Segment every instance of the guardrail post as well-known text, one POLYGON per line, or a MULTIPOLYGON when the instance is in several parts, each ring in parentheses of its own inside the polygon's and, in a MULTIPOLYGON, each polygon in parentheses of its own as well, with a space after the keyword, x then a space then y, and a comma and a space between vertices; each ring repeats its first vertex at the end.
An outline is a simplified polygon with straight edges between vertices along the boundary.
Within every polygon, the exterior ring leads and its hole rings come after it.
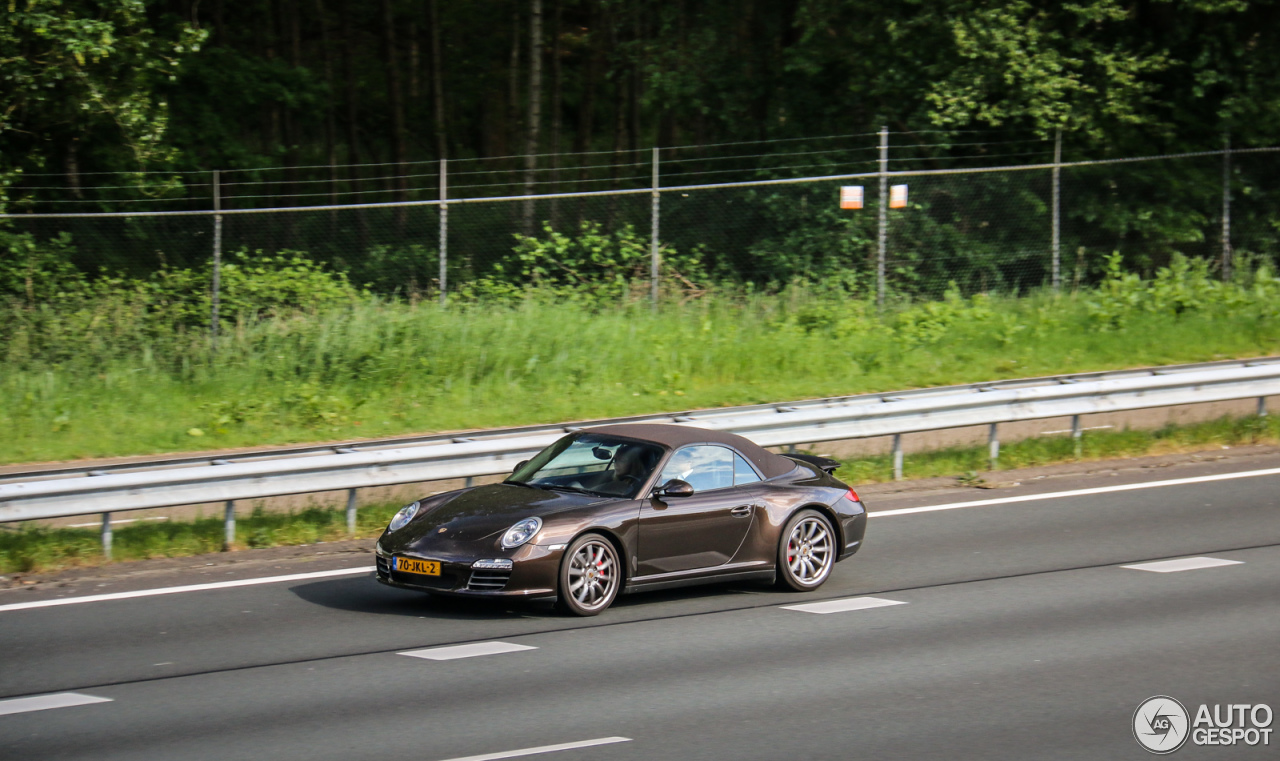
POLYGON ((1257 417, 1267 417, 1266 397, 1258 397, 1257 402, 1257 417))
POLYGON ((224 519, 224 542, 223 551, 230 551, 234 545, 236 528, 235 525, 235 502, 232 500, 227 500, 225 504, 224 519))
POLYGON ((474 483, 474 476, 467 476, 464 480, 464 488, 471 488, 474 483))
POLYGON ((350 488, 348 492, 346 511, 347 534, 354 537, 356 531, 357 507, 357 488, 350 488))
POLYGON ((1071 434, 1074 444, 1074 457, 1079 458, 1082 454, 1082 433, 1080 415, 1072 415, 1072 427, 1071 434))
POLYGON ((101 538, 103 555, 106 560, 112 560, 112 543, 113 537, 110 511, 102 513, 101 538))
POLYGON ((892 456, 893 462, 893 474, 894 480, 902 480, 903 476, 903 460, 902 437, 901 433, 893 435, 893 452, 892 456))
POLYGON ((988 438, 989 450, 989 470, 996 470, 998 466, 999 451, 1000 447, 998 435, 998 425, 994 423, 989 424, 989 434, 988 438))

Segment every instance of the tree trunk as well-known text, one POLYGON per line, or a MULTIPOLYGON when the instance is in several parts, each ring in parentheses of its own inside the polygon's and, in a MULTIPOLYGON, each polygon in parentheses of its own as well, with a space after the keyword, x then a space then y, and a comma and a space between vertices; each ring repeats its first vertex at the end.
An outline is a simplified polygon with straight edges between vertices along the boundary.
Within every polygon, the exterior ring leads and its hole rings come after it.
POLYGON ((642 5, 635 4, 630 11, 634 14, 633 23, 633 55, 630 67, 631 78, 629 108, 630 121, 629 138, 629 145, 633 155, 638 151, 641 129, 641 116, 640 99, 642 90, 643 64, 640 42, 642 38, 642 5))
POLYGON ((316 17, 320 26, 322 67, 328 92, 325 105, 325 141, 326 157, 329 168, 329 204, 337 204, 337 188, 338 182, 335 108, 334 99, 335 86, 330 45, 329 26, 323 0, 315 0, 316 17))
POLYGON ((430 0, 429 6, 431 30, 431 45, 434 109, 437 154, 437 158, 442 159, 447 158, 447 137, 445 113, 445 100, 443 82, 442 60, 440 38, 440 26, 437 5, 437 0, 430 0))
MULTIPOLYGON (((342 53, 345 99, 345 127, 347 143, 346 158, 349 166, 350 190, 358 192, 361 188, 360 177, 358 141, 357 100, 357 85, 354 72, 352 27, 353 23, 350 0, 342 0, 340 18, 340 27, 342 31, 342 53)), ((356 214, 358 237, 356 248, 357 254, 361 254, 367 249, 368 233, 368 220, 363 210, 358 210, 356 214)), ((352 199, 362 199, 361 195, 352 195, 352 199)))
MULTIPOLYGON (((397 201, 407 201, 407 152, 403 96, 395 33, 395 22, 391 0, 382 0, 382 8, 385 61, 390 105, 392 154, 397 176, 388 182, 389 187, 393 187, 397 190, 395 197, 397 201)), ((398 206, 396 215, 397 225, 402 227, 406 218, 406 209, 398 206)))
MULTIPOLYGON (((593 7, 589 13, 588 22, 589 35, 588 39, 587 68, 583 84, 583 91, 574 143, 574 151, 580 155, 576 157, 580 164, 578 175, 579 189, 587 186, 583 181, 588 179, 589 170, 583 154, 590 149, 594 125, 594 115, 596 104, 596 93, 602 54, 599 47, 600 32, 597 25, 600 18, 593 7)), ((581 198, 577 204, 578 210, 576 226, 580 227, 583 220, 586 200, 581 198)))
MULTIPOLYGON (((283 129, 285 144, 284 159, 285 169, 286 197, 283 205, 290 206, 298 205, 297 165, 299 164, 299 148, 300 140, 296 130, 293 109, 285 108, 283 114, 283 129)), ((300 20, 298 10, 298 0, 285 0, 281 4, 281 27, 288 36, 291 66, 296 69, 301 68, 300 20)), ((288 228, 292 234, 294 227, 291 220, 288 228)))
MULTIPOLYGON (((530 42, 529 99, 525 167, 524 195, 528 196, 533 194, 537 165, 537 158, 541 112, 542 66, 542 0, 531 0, 530 12, 530 42)), ((524 202, 522 225, 526 237, 533 234, 534 200, 524 202)))
MULTIPOLYGON (((550 192, 558 193, 560 188, 559 173, 561 162, 562 92, 561 34, 562 30, 562 0, 555 0, 553 31, 552 62, 551 125, 550 139, 549 143, 550 147, 551 178, 550 192)), ((551 223, 553 228, 557 228, 559 206, 558 199, 551 202, 551 223)))
POLYGON ((515 153, 514 146, 519 144, 517 137, 520 132, 520 112, 518 100, 519 86, 519 62, 521 33, 519 7, 518 3, 513 5, 511 25, 512 29, 512 43, 510 53, 507 106, 508 114, 506 136, 506 144, 503 148, 503 154, 515 153))
POLYGON ((420 95, 420 50, 418 30, 416 20, 410 22, 408 27, 410 60, 409 67, 410 78, 409 85, 409 93, 411 104, 416 102, 420 95))
POLYGON ((78 148, 79 138, 71 138, 66 145, 64 163, 68 186, 76 199, 82 199, 83 195, 80 178, 80 173, 78 163, 78 148))
POLYGON ((215 0, 213 16, 213 24, 214 28, 213 37, 213 41, 217 44, 223 46, 227 46, 228 42, 225 36, 225 29, 223 21, 224 17, 224 0, 215 0))

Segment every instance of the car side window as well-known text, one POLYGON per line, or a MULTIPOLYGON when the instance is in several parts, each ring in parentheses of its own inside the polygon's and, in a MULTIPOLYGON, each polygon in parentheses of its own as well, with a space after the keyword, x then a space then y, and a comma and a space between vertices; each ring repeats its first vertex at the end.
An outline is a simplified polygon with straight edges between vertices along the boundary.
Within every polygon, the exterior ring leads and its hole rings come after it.
POLYGON ((725 447, 712 445, 694 445, 677 450, 666 463, 658 483, 665 483, 672 479, 679 479, 687 482, 698 492, 730 487, 734 485, 734 453, 725 447))
POLYGON ((734 453, 734 485, 741 485, 754 483, 762 480, 754 469, 741 455, 734 453))

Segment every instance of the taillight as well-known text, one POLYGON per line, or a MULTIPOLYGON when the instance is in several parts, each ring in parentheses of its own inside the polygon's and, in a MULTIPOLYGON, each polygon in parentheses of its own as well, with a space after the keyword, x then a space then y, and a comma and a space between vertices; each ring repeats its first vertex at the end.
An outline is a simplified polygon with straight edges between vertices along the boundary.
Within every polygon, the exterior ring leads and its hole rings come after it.
POLYGON ((852 487, 848 491, 847 497, 854 502, 861 502, 857 494, 852 487))

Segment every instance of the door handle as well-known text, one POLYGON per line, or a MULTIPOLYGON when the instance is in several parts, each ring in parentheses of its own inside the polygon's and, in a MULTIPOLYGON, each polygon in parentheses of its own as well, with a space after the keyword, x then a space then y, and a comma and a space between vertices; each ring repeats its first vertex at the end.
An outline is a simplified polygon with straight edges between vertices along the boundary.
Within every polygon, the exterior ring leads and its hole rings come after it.
POLYGON ((733 508, 730 512, 733 515, 737 517, 746 517, 752 514, 753 505, 744 505, 733 508))

